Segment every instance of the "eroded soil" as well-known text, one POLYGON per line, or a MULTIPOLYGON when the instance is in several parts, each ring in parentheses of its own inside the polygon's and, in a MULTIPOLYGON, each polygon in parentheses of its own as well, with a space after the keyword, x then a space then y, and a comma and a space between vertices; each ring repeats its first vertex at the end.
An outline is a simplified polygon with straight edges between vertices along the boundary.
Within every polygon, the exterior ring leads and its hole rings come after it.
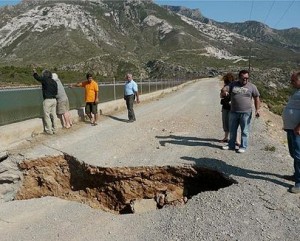
POLYGON ((234 181, 218 172, 210 169, 193 166, 179 167, 173 167, 169 166, 161 167, 104 168, 91 166, 80 162, 73 157, 60 155, 55 157, 47 157, 34 160, 25 160, 19 164, 24 174, 22 185, 16 196, 16 200, 28 199, 49 196, 53 196, 86 204, 92 207, 115 213, 134 213, 134 203, 144 199, 151 199, 155 203, 157 208, 162 208, 167 205, 181 205, 186 203, 188 199, 197 194, 204 191, 214 191, 231 185, 234 181))

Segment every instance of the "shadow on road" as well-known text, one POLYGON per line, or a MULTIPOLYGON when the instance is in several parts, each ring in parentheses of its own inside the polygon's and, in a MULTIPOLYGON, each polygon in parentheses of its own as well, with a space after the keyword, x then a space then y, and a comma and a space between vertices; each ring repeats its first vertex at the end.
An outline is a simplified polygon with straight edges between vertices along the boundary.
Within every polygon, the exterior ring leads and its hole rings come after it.
POLYGON ((197 146, 205 146, 215 148, 221 148, 219 147, 221 146, 210 143, 211 142, 219 142, 219 140, 218 139, 208 138, 190 137, 180 136, 172 135, 168 135, 170 136, 156 136, 157 139, 169 139, 167 140, 160 140, 159 142, 161 146, 165 146, 166 143, 177 145, 197 146))
POLYGON ((129 120, 121 118, 120 118, 110 115, 102 115, 108 117, 114 120, 122 122, 126 122, 129 120))
POLYGON ((285 179, 284 176, 277 174, 266 172, 260 172, 229 165, 223 161, 217 159, 209 158, 196 158, 184 156, 180 158, 188 161, 194 162, 195 165, 214 169, 224 173, 228 175, 233 175, 247 178, 252 179, 257 179, 272 182, 278 185, 280 185, 287 188, 291 186, 291 184, 286 183, 273 178, 274 177, 285 179))

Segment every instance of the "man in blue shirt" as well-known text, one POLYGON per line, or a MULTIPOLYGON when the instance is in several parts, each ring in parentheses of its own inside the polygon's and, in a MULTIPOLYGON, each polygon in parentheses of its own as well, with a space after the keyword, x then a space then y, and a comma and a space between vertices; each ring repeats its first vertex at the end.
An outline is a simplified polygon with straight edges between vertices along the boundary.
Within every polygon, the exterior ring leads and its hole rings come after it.
POLYGON ((283 111, 282 117, 283 119, 283 127, 287 134, 287 138, 289 151, 291 156, 294 160, 294 171, 293 180, 295 181, 295 185, 288 190, 292 193, 300 193, 300 70, 299 72, 293 73, 291 77, 291 83, 292 87, 296 89, 296 90, 289 100, 283 111))
POLYGON ((134 115, 133 104, 136 96, 136 102, 139 103, 141 102, 139 100, 138 87, 136 83, 132 78, 132 74, 127 73, 125 77, 127 81, 126 82, 124 88, 124 99, 126 102, 126 104, 128 112, 128 122, 132 122, 136 121, 135 114, 134 115))

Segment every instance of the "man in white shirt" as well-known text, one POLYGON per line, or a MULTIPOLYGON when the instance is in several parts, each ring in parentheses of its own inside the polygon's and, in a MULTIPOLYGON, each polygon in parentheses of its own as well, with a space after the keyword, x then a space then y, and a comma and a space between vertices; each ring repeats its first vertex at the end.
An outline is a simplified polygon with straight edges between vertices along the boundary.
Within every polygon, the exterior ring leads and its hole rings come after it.
POLYGON ((125 77, 127 81, 126 82, 124 88, 124 99, 126 102, 126 104, 128 112, 128 122, 132 122, 136 121, 135 114, 133 108, 133 104, 136 96, 136 102, 139 103, 141 102, 139 100, 138 87, 135 81, 133 80, 132 76, 133 75, 128 73, 125 77))

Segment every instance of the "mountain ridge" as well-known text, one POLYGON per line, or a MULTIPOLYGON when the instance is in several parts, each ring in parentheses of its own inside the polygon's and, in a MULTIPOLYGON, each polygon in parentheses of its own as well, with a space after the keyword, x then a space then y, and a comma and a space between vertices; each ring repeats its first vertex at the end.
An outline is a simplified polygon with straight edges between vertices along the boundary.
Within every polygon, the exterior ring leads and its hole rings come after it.
POLYGON ((299 64, 298 57, 300 45, 300 30, 296 29, 280 30, 274 30, 261 23, 252 21, 233 24, 216 22, 203 16, 199 10, 170 6, 159 6, 150 0, 107 1, 100 0, 54 1, 41 0, 29 1, 23 0, 21 4, 11 7, 0 8, 0 65, 28 66, 32 64, 64 70, 83 71, 93 71, 102 76, 120 77, 127 71, 131 71, 145 77, 193 77, 207 75, 211 69, 218 69, 221 73, 223 69, 246 68, 250 54, 257 55, 256 62, 259 68, 267 66, 282 67, 286 60, 290 61, 288 68, 293 68, 299 64))

